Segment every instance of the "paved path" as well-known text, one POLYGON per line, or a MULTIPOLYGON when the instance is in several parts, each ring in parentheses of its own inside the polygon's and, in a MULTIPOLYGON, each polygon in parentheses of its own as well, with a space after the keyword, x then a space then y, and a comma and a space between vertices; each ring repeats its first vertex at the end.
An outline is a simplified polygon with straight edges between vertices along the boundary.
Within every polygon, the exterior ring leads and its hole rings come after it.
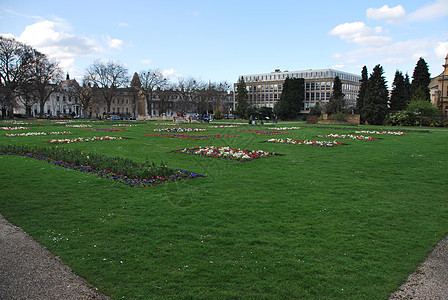
POLYGON ((108 299, 108 298, 89 288, 84 280, 74 274, 59 258, 55 257, 44 247, 33 239, 20 228, 15 226, 8 222, 0 215, 0 300, 21 299, 59 299, 108 299))
MULTIPOLYGON (((110 299, 89 288, 84 280, 77 276, 58 258, 53 256, 47 249, 37 242, 21 229, 7 222, 0 213, 0 300, 21 299, 110 299)), ((400 287, 398 291, 391 295, 390 300, 406 299, 421 300, 443 300, 448 299, 448 236, 437 245, 435 249, 415 272, 408 277, 408 281, 400 287)))

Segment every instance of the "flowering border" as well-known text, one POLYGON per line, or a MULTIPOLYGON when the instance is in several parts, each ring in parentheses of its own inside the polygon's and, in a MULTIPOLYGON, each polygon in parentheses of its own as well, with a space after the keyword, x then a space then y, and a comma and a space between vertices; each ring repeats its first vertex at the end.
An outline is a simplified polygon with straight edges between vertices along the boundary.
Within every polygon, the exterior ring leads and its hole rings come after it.
POLYGON ((406 135, 406 133, 402 131, 368 131, 362 130, 364 131, 355 131, 355 133, 369 134, 373 134, 390 135, 397 135, 399 136, 406 135))
POLYGON ((117 137, 109 136, 105 136, 103 137, 84 138, 80 137, 75 139, 59 139, 47 140, 48 143, 53 144, 61 144, 79 142, 84 142, 99 141, 118 140, 123 140, 128 138, 117 137))
POLYGON ((194 155, 208 157, 233 160, 241 162, 252 161, 250 160, 261 158, 276 156, 278 154, 266 152, 262 150, 235 149, 228 147, 223 147, 205 146, 203 147, 186 148, 175 151, 175 153, 189 154, 194 155))
POLYGON ((328 134, 326 135, 319 135, 316 137, 321 138, 331 138, 346 139, 357 140, 361 140, 374 141, 378 139, 378 138, 360 135, 347 134, 347 135, 332 134, 328 134))
POLYGON ((77 128, 88 128, 92 127, 92 125, 82 124, 76 124, 72 125, 69 124, 65 125, 66 127, 77 128))
POLYGON ((272 131, 261 130, 251 129, 236 129, 236 131, 249 132, 253 134, 260 135, 272 135, 283 134, 287 134, 291 132, 272 131))
POLYGON ((82 130, 91 131, 109 132, 124 132, 128 131, 128 130, 121 128, 82 128, 82 130))
POLYGON ((301 145, 308 145, 322 147, 332 147, 342 145, 346 145, 342 142, 332 141, 326 141, 304 140, 300 140, 294 139, 287 138, 283 139, 271 139, 266 141, 266 142, 275 143, 292 144, 301 145))
POLYGON ((294 130, 303 129, 300 127, 271 127, 267 129, 274 130, 294 130))
POLYGON ((198 135, 178 134, 158 133, 154 134, 143 134, 146 136, 157 136, 171 138, 185 139, 198 140, 205 140, 223 138, 234 138, 237 136, 224 135, 220 134, 210 135, 198 135))
POLYGON ((176 127, 174 128, 167 128, 153 129, 153 131, 158 132, 195 132, 206 131, 206 129, 204 128, 200 128, 182 127, 176 127))
POLYGON ((73 134, 72 132, 64 131, 62 132, 30 132, 17 134, 11 133, 13 134, 6 134, 6 137, 15 137, 32 136, 36 136, 53 135, 58 135, 69 134, 73 134))
POLYGON ((24 127, 18 126, 16 127, 0 127, 1 130, 11 131, 14 130, 26 130, 31 128, 27 127, 24 127))
POLYGON ((175 174, 168 176, 156 176, 148 179, 144 179, 130 178, 124 175, 114 173, 110 171, 106 170, 97 170, 89 166, 71 164, 67 162, 61 160, 57 160, 35 153, 28 153, 24 154, 9 152, 0 152, 0 155, 17 155, 26 156, 35 159, 45 161, 52 164, 65 168, 99 176, 100 177, 114 180, 120 183, 128 185, 132 187, 137 187, 144 188, 160 184, 189 179, 200 177, 206 177, 202 174, 197 174, 193 172, 189 172, 180 169, 174 170, 175 174))

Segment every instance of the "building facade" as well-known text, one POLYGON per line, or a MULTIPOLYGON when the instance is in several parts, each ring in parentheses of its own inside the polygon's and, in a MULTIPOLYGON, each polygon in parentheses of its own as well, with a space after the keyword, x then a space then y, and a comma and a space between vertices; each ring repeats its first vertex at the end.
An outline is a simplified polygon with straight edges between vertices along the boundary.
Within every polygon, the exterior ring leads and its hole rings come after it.
MULTIPOLYGON (((268 107, 273 108, 275 104, 280 98, 282 91, 283 82, 287 77, 292 78, 304 78, 305 82, 305 99, 304 104, 300 111, 307 114, 311 108, 318 104, 321 106, 328 102, 333 92, 333 85, 334 79, 337 75, 342 83, 342 90, 345 95, 346 105, 347 108, 356 106, 356 101, 360 86, 361 76, 337 70, 329 69, 295 71, 294 72, 275 70, 275 72, 262 74, 246 75, 242 76, 246 84, 248 93, 248 104, 254 107, 268 107)), ((234 84, 234 95, 236 94, 236 90, 237 84, 234 84)), ((236 110, 236 101, 234 96, 234 108, 236 110)))
POLYGON ((442 114, 445 118, 448 117, 448 53, 445 59, 445 64, 443 65, 444 69, 442 73, 431 80, 429 88, 430 90, 430 95, 431 101, 435 106, 439 108, 442 114))

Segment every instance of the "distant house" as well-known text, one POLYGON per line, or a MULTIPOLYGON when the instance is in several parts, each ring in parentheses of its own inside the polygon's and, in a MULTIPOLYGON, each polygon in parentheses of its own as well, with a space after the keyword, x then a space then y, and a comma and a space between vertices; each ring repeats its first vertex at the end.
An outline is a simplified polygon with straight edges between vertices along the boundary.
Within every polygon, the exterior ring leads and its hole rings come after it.
POLYGON ((438 107, 441 111, 443 116, 446 117, 448 116, 448 53, 445 59, 444 69, 443 72, 439 75, 431 79, 430 86, 429 84, 431 102, 438 107))

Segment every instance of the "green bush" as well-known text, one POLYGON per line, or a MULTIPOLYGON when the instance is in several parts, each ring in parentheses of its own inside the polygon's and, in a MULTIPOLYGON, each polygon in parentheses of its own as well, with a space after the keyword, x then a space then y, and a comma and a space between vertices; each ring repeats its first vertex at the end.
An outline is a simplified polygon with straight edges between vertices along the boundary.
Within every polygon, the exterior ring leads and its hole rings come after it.
POLYGON ((220 109, 218 108, 216 108, 214 112, 215 118, 216 119, 222 119, 222 114, 220 109))

